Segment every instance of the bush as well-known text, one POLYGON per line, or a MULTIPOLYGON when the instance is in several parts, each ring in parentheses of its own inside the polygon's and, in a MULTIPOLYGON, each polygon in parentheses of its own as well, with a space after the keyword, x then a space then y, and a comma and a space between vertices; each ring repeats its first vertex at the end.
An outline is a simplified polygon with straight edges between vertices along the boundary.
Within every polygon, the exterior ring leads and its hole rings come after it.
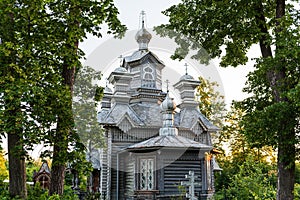
POLYGON ((227 184, 224 184, 222 188, 218 190, 214 196, 215 200, 227 199, 236 200, 241 200, 239 199, 248 200, 258 199, 271 200, 276 199, 276 188, 274 185, 275 173, 272 169, 272 166, 269 166, 265 163, 263 163, 249 159, 239 166, 235 173, 229 173, 225 168, 227 184))
MULTIPOLYGON (((34 185, 36 186, 28 186, 28 200, 79 200, 78 197, 70 187, 66 187, 64 191, 64 195, 63 196, 55 195, 49 196, 48 194, 48 190, 45 190, 41 188, 39 184, 34 185)), ((5 183, 3 189, 1 186, 0 193, 0 199, 3 200, 21 200, 21 198, 11 198, 9 195, 8 189, 8 185, 9 184, 5 183)))

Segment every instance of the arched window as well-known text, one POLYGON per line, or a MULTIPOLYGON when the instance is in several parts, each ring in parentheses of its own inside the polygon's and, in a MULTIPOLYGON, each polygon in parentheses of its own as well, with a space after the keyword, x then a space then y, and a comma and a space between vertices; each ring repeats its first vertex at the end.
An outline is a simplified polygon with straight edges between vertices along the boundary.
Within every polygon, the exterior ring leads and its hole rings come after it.
POLYGON ((149 66, 148 66, 143 69, 144 73, 143 75, 143 79, 148 80, 154 80, 153 69, 149 66))

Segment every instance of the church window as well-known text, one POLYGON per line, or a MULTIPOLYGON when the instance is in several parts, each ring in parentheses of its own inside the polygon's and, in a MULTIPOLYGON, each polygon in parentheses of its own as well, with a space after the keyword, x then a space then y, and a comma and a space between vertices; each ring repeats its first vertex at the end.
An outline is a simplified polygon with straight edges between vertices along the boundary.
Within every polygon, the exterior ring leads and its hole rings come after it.
POLYGON ((146 66, 148 67, 145 67, 143 71, 144 71, 143 79, 148 80, 154 80, 153 70, 150 66, 146 66))
POLYGON ((154 159, 152 158, 148 158, 146 159, 140 159, 140 190, 153 190, 154 188, 154 159))

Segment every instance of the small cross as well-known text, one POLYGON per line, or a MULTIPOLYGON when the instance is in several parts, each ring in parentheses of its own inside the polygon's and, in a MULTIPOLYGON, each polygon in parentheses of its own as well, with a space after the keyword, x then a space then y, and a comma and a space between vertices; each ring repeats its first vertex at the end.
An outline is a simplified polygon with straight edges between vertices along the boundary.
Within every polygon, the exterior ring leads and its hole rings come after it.
POLYGON ((186 75, 188 75, 187 70, 188 64, 186 62, 184 65, 185 67, 186 75))
POLYGON ((123 58, 121 54, 118 58, 120 59, 120 66, 122 66, 123 58))
POLYGON ((165 81, 167 85, 167 92, 169 92, 169 83, 170 83, 168 79, 165 81))
POLYGON ((145 18, 145 16, 146 14, 144 10, 142 10, 140 14, 142 23, 142 28, 144 28, 145 18))
POLYGON ((182 180, 181 185, 186 186, 190 187, 189 188, 189 193, 185 194, 187 195, 185 196, 191 200, 197 200, 197 198, 195 196, 195 186, 201 185, 199 184, 201 183, 197 183, 196 184, 195 179, 198 177, 194 175, 194 171, 189 171, 189 174, 184 176, 186 177, 185 178, 189 179, 189 181, 183 181, 182 180))

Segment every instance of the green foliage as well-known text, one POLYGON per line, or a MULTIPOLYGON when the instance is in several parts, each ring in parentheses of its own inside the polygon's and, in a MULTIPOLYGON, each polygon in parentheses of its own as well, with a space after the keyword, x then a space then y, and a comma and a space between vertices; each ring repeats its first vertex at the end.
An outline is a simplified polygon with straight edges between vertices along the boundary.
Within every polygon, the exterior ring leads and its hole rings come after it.
POLYGON ((298 162, 296 162, 295 178, 295 183, 300 184, 300 163, 298 162))
POLYGON ((238 200, 241 199, 245 200, 260 199, 267 199, 271 200, 276 199, 276 173, 275 166, 270 165, 264 162, 255 161, 254 159, 249 156, 241 165, 237 165, 232 162, 225 163, 228 166, 222 166, 223 168, 222 174, 217 177, 217 184, 223 184, 216 186, 221 188, 216 192, 215 199, 234 199, 238 200))
POLYGON ((88 193, 85 197, 86 200, 99 200, 101 196, 101 194, 99 193, 88 193))
MULTIPOLYGON (((0 36, 1 40, 0 51, 0 95, 0 135, 7 133, 10 136, 17 136, 17 141, 8 148, 18 155, 19 160, 26 155, 26 150, 31 150, 34 144, 38 144, 42 142, 46 145, 54 147, 55 154, 53 162, 53 166, 59 165, 63 166, 68 159, 74 160, 76 156, 81 157, 76 152, 83 151, 84 147, 80 142, 78 135, 75 131, 72 109, 72 96, 75 71, 81 65, 80 60, 85 54, 78 48, 78 44, 86 38, 88 33, 100 37, 102 24, 108 24, 108 32, 118 37, 122 36, 127 28, 118 20, 118 11, 112 0, 94 1, 67 0, 61 1, 53 0, 15 1, 2 0, 0 4, 0 36)), ((52 156, 52 152, 46 151, 43 156, 52 156)), ((15 175, 19 172, 10 171, 15 175)))
MULTIPOLYGON (((202 77, 199 77, 200 84, 196 89, 196 99, 199 103, 199 108, 202 114, 206 117, 216 126, 222 130, 224 125, 224 120, 226 112, 225 104, 224 100, 224 96, 220 94, 221 93, 217 91, 217 87, 219 86, 217 82, 212 82, 202 77)), ((212 137, 214 145, 219 148, 219 143, 220 143, 219 139, 220 135, 218 131, 218 133, 212 133, 212 137)))
MULTIPOLYGON (((182 2, 169 8, 163 12, 166 16, 170 17, 169 23, 156 27, 156 31, 163 36, 168 36, 175 39, 179 46, 175 54, 175 58, 177 52, 187 52, 192 49, 198 50, 194 58, 204 61, 208 58, 201 56, 204 48, 212 58, 221 57, 221 66, 236 66, 246 64, 248 57, 247 53, 250 47, 254 44, 260 43, 262 49, 263 57, 257 60, 256 70, 249 74, 248 85, 245 91, 253 95, 244 101, 244 108, 248 114, 245 118, 245 124, 249 124, 247 131, 256 145, 277 145, 277 133, 291 131, 292 127, 296 127, 297 123, 295 120, 299 115, 299 73, 299 43, 300 39, 299 22, 299 11, 289 4, 286 5, 285 13, 279 20, 275 15, 276 2, 262 1, 254 1, 248 2, 246 7, 244 1, 237 1, 183 0, 182 2), (271 48, 271 46, 277 48, 273 57, 271 52, 267 55, 265 48, 271 48), (274 98, 276 96, 285 102, 276 103, 274 98), (281 75, 281 77, 275 78, 280 72, 286 73, 281 75), (287 120, 289 122, 287 127, 280 126, 286 123, 287 120), (270 132, 274 133, 270 138, 270 132)), ((295 144, 295 140, 289 141, 295 144)))
POLYGON ((103 93, 103 88, 98 86, 96 84, 101 78, 101 73, 97 72, 93 68, 86 66, 82 66, 77 72, 74 86, 73 109, 74 119, 75 123, 76 131, 79 137, 80 141, 85 147, 85 151, 77 152, 73 152, 77 154, 70 162, 70 168, 74 169, 78 172, 81 181, 81 185, 86 183, 83 179, 88 176, 92 169, 92 163, 90 163, 91 156, 93 151, 97 150, 104 147, 104 140, 103 131, 97 121, 97 103, 102 99, 103 93))
POLYGON ((300 199, 300 184, 298 183, 296 183, 295 186, 295 192, 294 190, 295 199, 300 199))
POLYGON ((99 148, 104 146, 103 132, 97 121, 97 103, 102 99, 104 90, 96 84, 101 78, 101 74, 90 67, 84 65, 78 72, 76 76, 74 88, 73 113, 74 113, 76 129, 81 141, 86 147, 90 151, 92 147, 95 148, 99 148))
POLYGON ((218 128, 223 128, 224 119, 226 111, 224 99, 224 96, 220 94, 221 93, 217 91, 217 87, 220 85, 216 82, 212 82, 202 77, 199 77, 200 84, 196 89, 196 98, 199 103, 199 108, 202 114, 203 114, 215 125, 220 127, 218 128))
MULTIPOLYGON (((65 187, 64 191, 64 195, 62 196, 57 195, 49 196, 48 191, 41 188, 39 184, 34 185, 36 186, 32 186, 28 187, 28 195, 27 199, 30 200, 72 200, 76 200, 80 199, 78 197, 70 187, 65 187)), ((22 198, 17 197, 11 198, 8 191, 8 185, 6 185, 2 188, 1 186, 0 191, 0 199, 3 200, 21 200, 22 198)))
POLYGON ((297 151, 295 148, 298 143, 300 113, 299 108, 299 92, 300 72, 299 68, 300 58, 300 50, 299 46, 300 36, 300 12, 294 5, 297 1, 270 1, 264 0, 247 2, 240 0, 219 1, 213 0, 183 0, 178 4, 173 6, 163 12, 169 19, 169 23, 155 28, 161 35, 170 37, 175 39, 179 46, 175 53, 175 57, 185 57, 191 48, 197 51, 193 58, 205 63, 210 58, 203 54, 204 48, 212 58, 221 57, 220 66, 236 66, 246 64, 249 58, 248 51, 253 44, 259 44, 262 56, 256 60, 255 70, 248 75, 247 87, 243 90, 251 96, 240 103, 237 106, 244 111, 242 127, 250 146, 260 148, 264 146, 271 146, 278 149, 278 189, 278 199, 293 199, 293 193, 285 191, 293 191, 294 179, 294 166, 297 151), (178 52, 183 53, 178 56, 178 52))
POLYGON ((30 160, 26 162, 26 181, 29 182, 33 182, 33 178, 34 172, 38 172, 38 171, 40 168, 42 164, 36 160, 34 161, 35 160, 30 160))
MULTIPOLYGON (((245 64, 248 60, 246 53, 250 46, 258 42, 261 35, 262 34, 259 28, 259 22, 257 22, 258 12, 260 9, 260 1, 255 1, 247 2, 247 6, 245 6, 245 2, 240 0, 221 1, 201 0, 197 0, 193 1, 189 0, 183 0, 182 2, 167 9, 162 13, 170 18, 168 24, 162 25, 155 29, 161 34, 170 36, 172 38, 178 36, 172 32, 183 34, 180 38, 176 38, 179 44, 178 51, 180 50, 185 51, 191 49, 197 50, 197 53, 193 57, 201 61, 207 60, 207 57, 203 56, 203 50, 207 51, 208 55, 212 58, 222 56, 221 66, 227 66, 229 65, 236 66, 240 64, 245 64), (196 43, 192 41, 197 41, 196 43)), ((267 17, 271 17, 275 4, 264 1, 264 13, 267 17)))
POLYGON ((217 155, 217 160, 222 170, 221 174, 215 174, 215 182, 216 192, 215 199, 275 199, 276 176, 275 163, 276 165, 275 158, 273 154, 273 149, 270 147, 257 148, 252 146, 247 140, 244 134, 244 127, 241 122, 242 118, 245 113, 240 109, 232 106, 231 110, 226 117, 225 122, 225 126, 219 136, 220 146, 226 147, 226 153, 223 155, 217 155))

